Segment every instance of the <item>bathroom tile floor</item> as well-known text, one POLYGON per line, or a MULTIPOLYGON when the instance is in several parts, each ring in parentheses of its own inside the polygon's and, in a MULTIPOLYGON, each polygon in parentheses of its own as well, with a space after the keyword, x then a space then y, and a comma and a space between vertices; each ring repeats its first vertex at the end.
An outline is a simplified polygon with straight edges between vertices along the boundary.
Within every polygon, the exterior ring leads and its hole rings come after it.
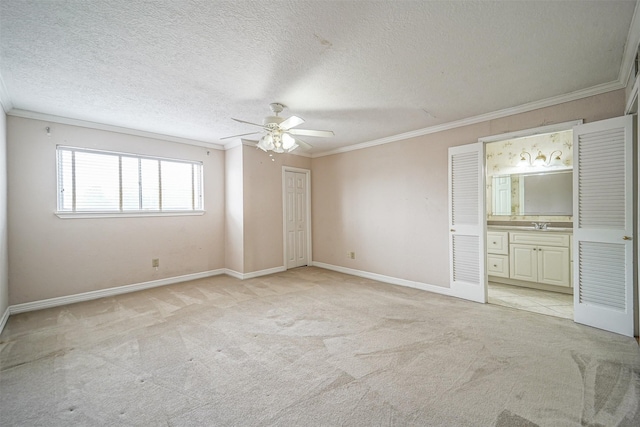
POLYGON ((573 295, 514 286, 490 282, 488 288, 488 297, 489 303, 518 309, 562 318, 573 319, 573 295))

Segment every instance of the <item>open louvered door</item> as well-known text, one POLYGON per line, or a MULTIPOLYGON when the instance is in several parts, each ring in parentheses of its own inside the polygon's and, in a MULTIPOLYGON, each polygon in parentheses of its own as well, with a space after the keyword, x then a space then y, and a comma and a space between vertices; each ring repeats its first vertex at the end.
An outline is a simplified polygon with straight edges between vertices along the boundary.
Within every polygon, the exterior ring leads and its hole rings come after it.
POLYGON ((576 322, 629 336, 634 334, 633 268, 634 252, 632 239, 633 235, 633 192, 632 169, 633 115, 578 126, 574 127, 574 244, 573 248, 574 270, 574 317, 576 322))
POLYGON ((463 146, 449 148, 449 214, 450 236, 449 240, 450 262, 450 282, 452 294, 458 297, 484 303, 486 302, 485 272, 484 214, 485 210, 483 161, 484 161, 483 143, 476 143, 463 146))

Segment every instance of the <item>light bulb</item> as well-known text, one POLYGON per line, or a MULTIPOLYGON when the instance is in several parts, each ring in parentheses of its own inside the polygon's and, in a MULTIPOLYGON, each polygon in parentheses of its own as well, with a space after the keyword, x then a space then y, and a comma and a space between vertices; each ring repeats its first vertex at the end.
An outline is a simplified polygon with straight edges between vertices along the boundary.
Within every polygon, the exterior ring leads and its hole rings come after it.
POLYGON ((285 134, 282 134, 282 138, 283 148, 286 150, 291 151, 290 148, 295 145, 295 139, 287 133, 283 133, 285 134))

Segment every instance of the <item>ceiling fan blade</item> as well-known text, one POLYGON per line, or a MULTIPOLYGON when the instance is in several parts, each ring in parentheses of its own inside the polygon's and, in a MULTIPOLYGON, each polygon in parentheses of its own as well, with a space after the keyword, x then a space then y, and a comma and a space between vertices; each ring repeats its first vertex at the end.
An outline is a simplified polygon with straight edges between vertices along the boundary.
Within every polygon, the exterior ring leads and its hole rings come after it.
POLYGON ((334 136, 334 131, 318 130, 296 129, 290 129, 292 130, 287 131, 293 135, 313 136, 316 137, 329 137, 334 136))
POLYGON ((219 139, 222 140, 239 137, 249 135, 260 133, 259 131, 255 132, 247 133, 242 134, 234 135, 221 138, 219 139))
POLYGON ((261 127, 262 128, 267 129, 267 127, 261 124, 258 124, 250 122, 237 119, 233 118, 231 119, 234 120, 234 121, 246 124, 248 124, 261 127))
POLYGON ((305 122, 302 118, 295 116, 291 116, 279 124, 279 127, 283 130, 288 130, 305 122))
POLYGON ((311 150, 313 147, 309 144, 303 141, 298 138, 294 138, 297 145, 302 149, 306 151, 311 150))

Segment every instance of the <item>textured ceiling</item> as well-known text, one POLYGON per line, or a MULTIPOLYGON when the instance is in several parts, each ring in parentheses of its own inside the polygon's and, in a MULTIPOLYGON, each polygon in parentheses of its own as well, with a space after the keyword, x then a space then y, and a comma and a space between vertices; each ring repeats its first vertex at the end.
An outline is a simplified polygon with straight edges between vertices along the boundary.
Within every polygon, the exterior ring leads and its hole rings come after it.
POLYGON ((5 85, 5 96, 13 108, 214 143, 224 143, 221 137, 253 131, 252 127, 231 121, 231 117, 257 122, 270 113, 268 103, 277 101, 288 105, 282 116, 294 114, 307 120, 301 128, 334 130, 335 138, 306 138, 317 153, 422 129, 620 81, 623 54, 635 8, 635 1, 502 1, 427 2, 397 1, 148 1, 114 0, 54 1, 0 0, 0 73, 5 85))

